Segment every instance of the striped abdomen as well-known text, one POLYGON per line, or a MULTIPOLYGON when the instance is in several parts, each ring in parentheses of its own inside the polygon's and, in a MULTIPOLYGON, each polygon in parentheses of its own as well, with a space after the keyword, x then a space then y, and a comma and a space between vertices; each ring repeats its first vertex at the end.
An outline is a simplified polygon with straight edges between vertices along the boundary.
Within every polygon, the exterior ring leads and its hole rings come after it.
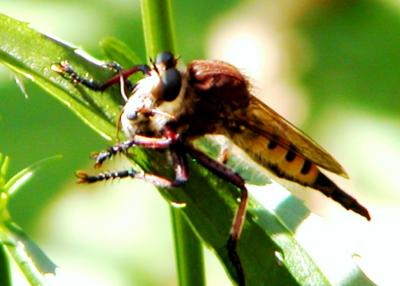
POLYGON ((236 145, 242 149, 255 161, 270 171, 277 176, 284 179, 298 183, 304 186, 313 188, 321 192, 325 195, 331 198, 340 204, 345 208, 353 211, 363 216, 369 220, 370 218, 368 211, 352 197, 339 188, 339 187, 320 171, 317 165, 303 156, 292 146, 284 147, 274 140, 270 140, 249 130, 242 130, 241 132, 229 134, 231 138, 236 145))

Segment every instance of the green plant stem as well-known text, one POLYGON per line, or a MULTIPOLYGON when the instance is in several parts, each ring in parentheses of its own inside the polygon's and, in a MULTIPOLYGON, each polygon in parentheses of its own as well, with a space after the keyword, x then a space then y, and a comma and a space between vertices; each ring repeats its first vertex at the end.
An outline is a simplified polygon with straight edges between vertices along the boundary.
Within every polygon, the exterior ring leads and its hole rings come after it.
MULTIPOLYGON (((180 209, 170 207, 175 247, 177 268, 179 281, 179 285, 183 286, 190 285, 198 286, 205 285, 205 281, 203 255, 201 242, 197 236, 193 231, 187 220, 183 215, 180 209)), ((144 33, 147 55, 154 58, 159 51, 170 51, 175 52, 175 40, 173 30, 173 25, 171 5, 171 0, 142 0, 141 3, 142 14, 144 33)))
POLYGON ((170 51, 175 52, 175 40, 173 30, 173 25, 171 4, 171 0, 141 0, 141 7, 145 42, 147 55, 154 58, 158 52, 165 51, 170 51))
POLYGON ((3 245, 0 245, 0 285, 9 286, 11 286, 11 281, 10 268, 8 259, 7 254, 3 245))

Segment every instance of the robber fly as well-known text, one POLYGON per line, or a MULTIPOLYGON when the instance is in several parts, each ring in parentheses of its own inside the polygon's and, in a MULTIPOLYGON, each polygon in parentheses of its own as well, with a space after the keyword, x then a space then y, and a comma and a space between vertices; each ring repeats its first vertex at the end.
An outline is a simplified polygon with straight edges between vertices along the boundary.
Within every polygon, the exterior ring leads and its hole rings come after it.
POLYGON ((245 152, 257 163, 279 177, 319 191, 331 198, 347 209, 353 211, 370 220, 368 210, 342 190, 319 170, 324 169, 342 176, 348 177, 342 166, 320 146, 261 101, 251 94, 248 80, 233 66, 225 62, 214 60, 193 60, 184 71, 177 68, 177 60, 171 52, 160 52, 151 66, 139 65, 127 70, 120 70, 114 77, 102 84, 89 80, 78 75, 67 62, 63 62, 52 66, 53 70, 77 83, 81 83, 91 89, 101 91, 116 83, 127 82, 130 94, 120 116, 120 125, 128 140, 113 146, 95 156, 96 166, 100 166, 106 160, 118 153, 126 152, 130 148, 136 146, 153 149, 164 149, 170 152, 175 171, 175 178, 171 180, 152 174, 142 173, 132 169, 115 172, 106 172, 95 175, 89 175, 83 172, 77 172, 80 183, 90 183, 117 178, 139 178, 162 187, 176 187, 188 181, 187 153, 211 171, 239 188, 241 192, 241 199, 232 226, 227 244, 228 254, 236 269, 240 286, 245 284, 245 277, 236 249, 245 217, 248 193, 245 183, 241 176, 226 166, 223 160, 215 160, 196 148, 193 142, 200 137, 208 134, 225 136, 245 152), (135 72, 141 72, 146 76, 133 85, 128 83, 127 78, 135 72))

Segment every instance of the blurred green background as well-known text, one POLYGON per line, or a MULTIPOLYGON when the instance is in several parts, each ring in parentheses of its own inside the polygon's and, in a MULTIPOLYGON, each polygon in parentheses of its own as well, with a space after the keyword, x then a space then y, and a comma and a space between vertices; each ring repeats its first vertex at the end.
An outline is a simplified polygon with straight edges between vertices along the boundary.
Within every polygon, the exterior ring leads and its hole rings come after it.
MULTIPOLYGON (((311 194, 306 203, 317 213, 324 213, 323 223, 338 231, 341 239, 333 242, 339 247, 344 245, 362 257, 358 264, 368 276, 380 285, 393 285, 400 281, 396 274, 396 259, 400 254, 396 229, 400 215, 400 191, 398 177, 400 157, 400 2, 391 0, 339 1, 316 0, 288 1, 185 1, 173 1, 178 52, 184 62, 199 58, 217 58, 226 60, 240 67, 254 83, 254 92, 271 106, 315 138, 342 162, 353 180, 343 185, 370 209, 373 220, 369 225, 316 194, 311 194)), ((176 285, 172 244, 167 204, 150 186, 135 182, 116 182, 91 188, 74 185, 74 170, 90 168, 89 153, 106 148, 107 143, 57 101, 25 79, 24 83, 28 98, 19 89, 9 72, 0 67, 0 152, 12 157, 10 175, 39 159, 62 153, 63 159, 48 166, 18 193, 10 207, 14 218, 41 246, 67 274, 66 285, 176 285), (84 192, 94 188, 97 192, 84 192)), ((19 1, 2 1, 0 12, 27 22, 36 28, 73 44, 100 59, 105 59, 98 45, 102 37, 113 36, 125 42, 144 60, 144 49, 139 2, 126 0, 70 1, 19 1)), ((207 254, 208 263, 207 272, 209 285, 230 285, 213 254, 207 254)), ((310 253, 318 256, 317 238, 322 234, 316 227, 298 235, 307 247, 314 245, 310 253)), ((323 258, 314 257, 334 282, 341 281, 323 258)), ((115 160, 110 169, 130 166, 128 162, 115 160)), ((319 247, 325 248, 329 241, 319 247)))

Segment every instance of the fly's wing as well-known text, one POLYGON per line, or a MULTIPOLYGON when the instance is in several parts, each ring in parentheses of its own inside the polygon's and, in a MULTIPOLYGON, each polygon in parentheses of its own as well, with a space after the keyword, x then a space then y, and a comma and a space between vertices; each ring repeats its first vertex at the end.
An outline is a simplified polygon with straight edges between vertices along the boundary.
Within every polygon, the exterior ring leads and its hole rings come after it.
POLYGON ((188 67, 189 83, 194 93, 196 112, 195 120, 192 120, 189 129, 192 135, 219 134, 226 136, 236 145, 244 151, 257 163, 262 166, 273 175, 288 181, 292 181, 317 190, 341 204, 344 208, 352 210, 370 220, 368 210, 355 199, 342 190, 319 170, 318 166, 341 176, 347 177, 345 170, 334 158, 315 142, 270 108, 250 94, 248 81, 234 66, 218 61, 193 61, 188 67))
MULTIPOLYGON (((197 107, 203 104, 200 109, 210 111, 207 115, 213 114, 224 113, 228 117, 234 117, 233 121, 236 121, 236 125, 245 127, 255 133, 253 137, 257 134, 279 145, 288 151, 290 150, 300 157, 308 160, 325 169, 345 177, 348 177, 342 166, 329 154, 324 149, 278 114, 255 97, 250 94, 249 89, 249 84, 244 75, 240 73, 238 69, 227 63, 214 60, 196 60, 188 65, 189 80, 196 93, 203 99, 197 103, 197 107), (221 102, 224 102, 223 109, 220 108, 221 102)), ((246 142, 234 135, 230 134, 232 139, 242 147, 246 147, 250 141, 246 142)), ((253 154, 254 157, 262 159, 261 157, 268 154, 260 149, 258 154, 253 154)), ((252 148, 246 151, 252 152, 252 148)))
POLYGON ((327 170, 347 178, 349 177, 343 167, 325 150, 310 138, 281 116, 276 112, 255 97, 251 95, 249 105, 245 114, 239 116, 240 124, 260 135, 265 137, 288 150, 291 150, 301 157, 309 160, 319 166, 327 170))

